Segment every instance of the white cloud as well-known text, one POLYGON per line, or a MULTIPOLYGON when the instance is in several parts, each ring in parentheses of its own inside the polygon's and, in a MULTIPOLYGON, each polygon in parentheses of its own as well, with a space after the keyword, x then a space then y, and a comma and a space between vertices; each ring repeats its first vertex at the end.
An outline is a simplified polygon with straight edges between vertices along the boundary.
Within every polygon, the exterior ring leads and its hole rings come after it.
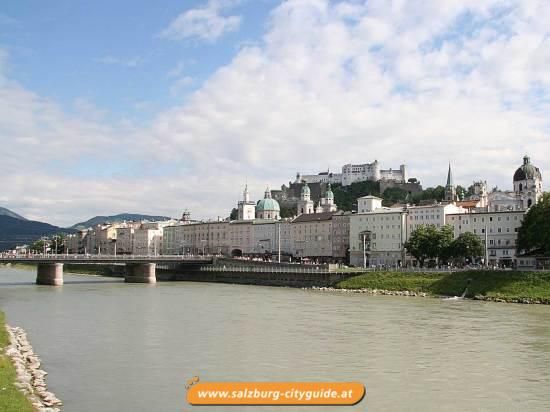
POLYGON ((173 20, 160 34, 161 37, 176 40, 183 40, 196 38, 207 41, 213 42, 225 34, 237 30, 241 23, 241 16, 224 14, 224 9, 233 6, 239 2, 233 1, 210 0, 205 6, 185 11, 173 20))
POLYGON ((444 184, 448 161, 452 161, 456 183, 467 185, 474 179, 486 179, 490 185, 510 189, 512 176, 524 153, 530 154, 533 162, 542 169, 546 183, 550 178, 550 124, 549 31, 550 11, 542 0, 428 1, 390 2, 383 0, 336 2, 317 0, 289 0, 272 11, 263 41, 241 48, 229 64, 221 68, 181 105, 159 114, 148 127, 139 129, 107 126, 84 115, 68 116, 51 102, 7 81, 0 89, 0 141, 6 149, 0 169, 4 206, 21 205, 15 210, 43 220, 69 224, 93 215, 126 211, 176 215, 187 207, 198 217, 226 216, 240 196, 246 177, 256 199, 262 196, 266 185, 276 187, 291 180, 297 170, 309 174, 351 162, 362 163, 378 159, 384 168, 408 164, 411 174, 427 185, 444 184), (96 175, 80 178, 50 170, 48 158, 65 163, 68 158, 83 159, 95 162, 96 175), (108 174, 100 173, 104 166, 132 161, 139 165, 108 174))
POLYGON ((129 58, 125 59, 107 55, 108 56, 103 56, 95 60, 99 63, 107 65, 112 65, 123 66, 133 68, 138 66, 144 63, 142 59, 138 57, 129 58))

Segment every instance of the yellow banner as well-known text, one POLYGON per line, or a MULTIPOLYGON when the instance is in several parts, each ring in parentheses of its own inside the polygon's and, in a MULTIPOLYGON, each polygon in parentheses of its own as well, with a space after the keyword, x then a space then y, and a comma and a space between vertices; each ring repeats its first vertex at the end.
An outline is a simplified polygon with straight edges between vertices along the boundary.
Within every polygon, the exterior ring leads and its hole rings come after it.
POLYGON ((365 388, 362 384, 355 382, 200 382, 189 388, 187 395, 187 401, 193 405, 354 405, 361 401, 365 394, 365 388))

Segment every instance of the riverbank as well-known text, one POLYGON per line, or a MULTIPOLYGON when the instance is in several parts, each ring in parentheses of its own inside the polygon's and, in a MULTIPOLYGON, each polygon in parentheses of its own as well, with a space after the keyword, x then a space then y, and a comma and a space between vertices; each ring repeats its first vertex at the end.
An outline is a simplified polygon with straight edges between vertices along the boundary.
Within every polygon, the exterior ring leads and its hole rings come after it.
POLYGON ((58 412, 59 410, 56 406, 61 405, 61 401, 52 393, 47 391, 45 380, 46 372, 40 369, 41 361, 34 352, 22 328, 6 326, 4 313, 0 311, 0 411, 21 411, 58 412))
POLYGON ((339 289, 372 294, 416 296, 461 296, 467 287, 465 297, 478 300, 517 303, 550 304, 550 272, 490 271, 479 271, 475 270, 444 273, 430 272, 371 272, 350 278, 336 284, 334 289, 339 289))
POLYGON ((7 329, 5 323, 5 316, 3 312, 0 312, 0 411, 13 411, 30 412, 34 411, 32 404, 16 386, 16 369, 10 358, 6 354, 6 350, 10 345, 10 341, 7 329))

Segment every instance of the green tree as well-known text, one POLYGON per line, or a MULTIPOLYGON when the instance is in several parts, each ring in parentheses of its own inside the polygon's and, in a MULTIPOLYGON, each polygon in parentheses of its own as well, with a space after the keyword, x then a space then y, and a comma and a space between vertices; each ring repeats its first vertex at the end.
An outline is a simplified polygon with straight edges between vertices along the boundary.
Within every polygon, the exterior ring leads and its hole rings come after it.
POLYGON ((444 260, 448 259, 450 248, 453 238, 453 230, 452 226, 446 225, 438 229, 435 225, 422 225, 413 231, 405 245, 408 252, 417 259, 421 267, 423 267, 426 259, 432 259, 439 258, 444 260))
POLYGON ((52 250, 53 253, 58 254, 63 254, 65 250, 64 243, 66 237, 66 233, 59 233, 52 236, 50 242, 50 246, 52 250))
POLYGON ((464 262, 465 259, 472 258, 480 257, 484 255, 484 246, 479 237, 471 232, 466 232, 461 234, 451 243, 450 248, 451 249, 450 254, 453 258, 458 259, 464 262))
POLYGON ((296 206, 291 206, 281 205, 280 208, 280 217, 283 218, 288 218, 296 216, 297 210, 296 206))
POLYGON ((408 194, 407 191, 397 187, 388 187, 384 192, 382 196, 383 200, 383 206, 390 206, 396 203, 404 202, 408 194))
POLYGON ((238 210, 237 208, 233 208, 231 211, 229 219, 232 221, 238 219, 238 210))
POLYGON ((529 209, 524 218, 518 232, 518 242, 517 247, 518 253, 533 252, 539 253, 550 257, 550 193, 544 193, 543 197, 534 205, 529 209))
POLYGON ((416 205, 422 201, 440 201, 444 199, 445 195, 445 188, 440 185, 434 188, 427 188, 421 192, 415 193, 413 196, 413 201, 416 205))
POLYGON ((30 245, 30 250, 36 253, 45 253, 46 250, 49 249, 50 244, 50 240, 48 239, 39 239, 30 245))
POLYGON ((380 196, 380 186, 379 182, 369 181, 364 181, 362 182, 355 182, 348 186, 344 186, 337 184, 332 185, 332 190, 334 194, 335 202, 338 208, 339 209, 345 211, 352 211, 356 205, 357 198, 368 195, 380 196))

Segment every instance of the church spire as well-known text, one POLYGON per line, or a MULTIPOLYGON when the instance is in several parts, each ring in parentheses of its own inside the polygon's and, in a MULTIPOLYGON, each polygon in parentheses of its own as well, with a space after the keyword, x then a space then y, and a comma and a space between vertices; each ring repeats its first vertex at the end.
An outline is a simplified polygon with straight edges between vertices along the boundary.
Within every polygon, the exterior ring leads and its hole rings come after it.
POLYGON ((454 185, 454 183, 453 178, 450 161, 449 164, 447 180, 447 181, 445 189, 445 200, 450 202, 454 202, 457 200, 456 189, 454 185))
POLYGON ((247 183, 246 182, 245 187, 243 194, 243 201, 245 202, 249 202, 249 195, 247 183))
POLYGON ((449 165, 448 172, 447 181, 446 185, 447 187, 454 186, 453 178, 452 173, 451 167, 451 163, 449 161, 449 165))

